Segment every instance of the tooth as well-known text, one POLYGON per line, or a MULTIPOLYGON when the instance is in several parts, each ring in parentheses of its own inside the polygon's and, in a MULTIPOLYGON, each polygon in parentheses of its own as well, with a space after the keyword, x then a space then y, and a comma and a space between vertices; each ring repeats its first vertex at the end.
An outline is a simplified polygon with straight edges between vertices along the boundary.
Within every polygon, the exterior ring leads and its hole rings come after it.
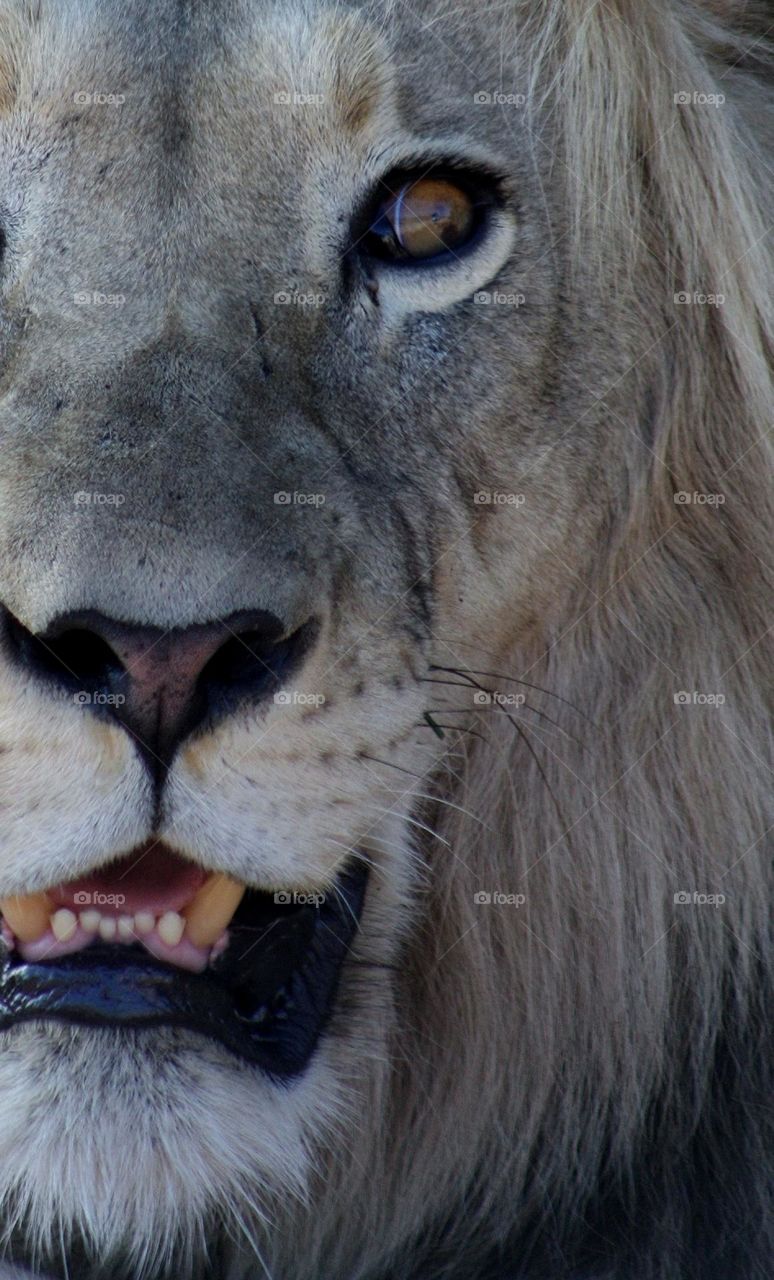
POLYGON ((158 920, 157 931, 159 936, 164 943, 171 947, 176 946, 182 938, 185 926, 183 918, 176 912, 168 911, 158 920))
POLYGON ((118 918, 117 926, 118 932, 118 936, 123 939, 127 940, 133 937, 134 931, 134 922, 132 917, 127 915, 123 915, 118 918))
POLYGON ((202 947, 213 945, 230 922, 245 892, 245 886, 224 874, 215 872, 205 883, 185 910, 186 924, 186 936, 194 945, 202 947))
POLYGON ((155 917, 152 912, 144 911, 140 911, 134 917, 134 929, 138 934, 145 935, 153 931, 155 924, 155 917))
POLYGON ((18 940, 24 942, 38 941, 48 929, 52 905, 46 893, 37 893, 24 896, 11 897, 0 900, 0 910, 8 925, 18 940))
POLYGON ((115 918, 111 916, 102 916, 99 923, 99 933, 101 938, 106 941, 112 941, 116 935, 117 927, 115 918))
POLYGON ((98 932, 101 919, 101 914, 98 910, 90 909, 81 912, 79 916, 80 923, 85 932, 94 934, 98 932))
POLYGON ((78 917, 70 910, 62 907, 51 916, 51 929, 58 942, 68 942, 74 935, 78 926, 78 917))

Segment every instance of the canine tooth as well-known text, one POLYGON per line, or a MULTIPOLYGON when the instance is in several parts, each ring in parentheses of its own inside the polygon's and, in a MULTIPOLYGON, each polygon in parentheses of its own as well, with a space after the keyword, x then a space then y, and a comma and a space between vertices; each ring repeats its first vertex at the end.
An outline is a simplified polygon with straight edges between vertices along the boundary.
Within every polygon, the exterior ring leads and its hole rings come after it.
POLYGON ((134 933, 134 922, 133 917, 127 915, 123 915, 118 917, 117 928, 119 937, 126 940, 130 939, 134 933))
POLYGON ((48 928, 52 905, 46 893, 37 893, 24 896, 11 897, 0 900, 0 911, 17 939, 22 942, 33 942, 41 938, 48 928))
POLYGON ((51 917, 51 929, 58 942, 68 942, 74 935, 78 926, 78 917, 70 910, 66 908, 59 908, 51 917))
POLYGON ((183 919, 177 912, 168 911, 158 920, 157 931, 159 936, 164 943, 171 947, 176 946, 181 940, 186 925, 183 919))
POLYGON ((95 909, 89 909, 81 912, 79 916, 81 927, 88 933, 98 933, 101 919, 101 913, 95 909))
POLYGON ((110 916, 102 916, 99 923, 99 933, 101 938, 106 941, 110 941, 114 940, 117 931, 117 927, 115 918, 110 916))
POLYGON ((134 928, 137 933, 143 935, 148 934, 153 931, 156 922, 153 913, 146 911, 140 911, 134 915, 134 928))
POLYGON ((213 945, 230 922, 245 892, 245 886, 224 874, 215 872, 205 883, 185 910, 186 924, 186 936, 194 945, 202 947, 213 945))

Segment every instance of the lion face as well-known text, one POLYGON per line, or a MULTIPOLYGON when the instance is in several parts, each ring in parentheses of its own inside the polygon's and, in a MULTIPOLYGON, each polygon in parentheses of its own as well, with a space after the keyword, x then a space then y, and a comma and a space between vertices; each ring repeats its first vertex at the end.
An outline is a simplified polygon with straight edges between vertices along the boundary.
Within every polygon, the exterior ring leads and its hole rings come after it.
POLYGON ((54 1224, 140 1266, 206 1239, 229 1204, 238 1218, 256 1200, 268 1216, 288 1194, 306 1195, 315 1158, 345 1149, 353 1099, 377 1087, 391 1032, 395 994, 388 975, 409 932, 410 899, 419 882, 417 799, 449 745, 427 709, 430 668, 460 653, 486 667, 515 623, 527 627, 557 582, 543 558, 578 506, 573 487, 543 473, 552 433, 543 404, 556 283, 537 174, 490 108, 470 109, 490 72, 486 46, 463 80, 434 40, 414 49, 413 89, 400 69, 412 30, 319 6, 306 18, 286 8, 225 23, 207 8, 180 31, 171 4, 155 6, 156 36, 105 5, 80 4, 15 29, 13 93, 2 120, 4 242, 0 505, 3 854, 0 877, 8 952, 1 1078, 19 1105, 0 1109, 5 1192, 23 1237, 47 1254, 54 1224), (20 1138, 36 1114, 48 1117, 33 1149, 20 1138), (522 508, 537 502, 544 513, 531 533, 522 508))
MULTIPOLYGON (((547 424, 544 399, 556 284, 539 178, 485 107, 473 114, 474 86, 487 81, 486 47, 468 82, 455 77, 409 110, 398 71, 400 40, 355 15, 336 20, 324 6, 308 25, 292 14, 224 29, 216 57, 210 18, 190 26, 185 65, 151 73, 145 32, 112 28, 108 8, 77 8, 49 62, 54 14, 24 33, 14 100, 2 123, 6 153, 0 558, 1 596, 11 623, 2 669, 7 790, 3 894, 36 892, 58 875, 74 879, 151 840, 249 884, 302 891, 330 887, 348 852, 386 820, 399 826, 410 805, 396 774, 370 757, 425 771, 438 741, 421 718, 429 700, 421 681, 442 644, 459 636, 496 654, 516 617, 526 629, 559 586, 557 561, 546 570, 546 551, 583 529, 581 483, 594 452, 589 440, 567 452, 564 475, 546 477, 543 459, 559 432, 547 424), (380 255, 370 228, 391 193, 436 173, 472 207, 476 225, 457 247, 415 261, 380 255), (91 714, 102 695, 146 743, 146 760, 113 715, 91 714), (43 685, 49 663, 75 684, 43 685), (157 726, 159 680, 170 708, 157 726), (502 600, 498 618, 481 616, 491 598, 502 600), (516 541, 519 554, 505 567, 501 551, 516 541), (286 86, 291 65, 304 91, 286 86)), ((175 43, 175 27, 162 7, 160 38, 175 43)), ((424 55, 428 77, 439 50, 434 42, 424 55)))
MULTIPOLYGON (((469 992, 444 1027, 438 1011, 461 1000, 467 917, 447 907, 463 880, 466 904, 487 883, 435 830, 428 808, 451 794, 463 814, 468 796, 452 783, 489 692, 483 676, 530 664, 607 552, 615 517, 642 485, 654 450, 627 435, 633 351, 642 372, 654 346, 574 262, 572 299, 564 286, 572 241, 560 194, 552 114, 534 101, 514 33, 504 96, 501 35, 472 3, 419 18, 401 5, 261 5, 135 6, 92 0, 29 7, 13 0, 0 6, 0 225, 4 234, 0 318, 0 887, 4 948, 0 1001, 0 1188, 11 1256, 52 1270, 75 1258, 94 1276, 253 1275, 256 1255, 289 1280, 304 1280, 326 1256, 368 1278, 447 1203, 454 1142, 441 1169, 418 1100, 432 1088, 422 1065, 432 1042, 450 1098, 461 1035, 483 1047, 489 1034, 469 992), (342 1190, 351 1179, 368 1209, 339 1249, 342 1190), (403 1190, 411 1131, 425 1176, 426 1206, 403 1190), (446 982, 417 959, 431 939, 446 982), (373 1191, 389 1162, 392 1188, 384 1209, 373 1191), (411 1041, 418 1075, 409 1088, 401 1070, 411 1041), (375 1239, 371 1270, 358 1240, 375 1239)), ((512 1019, 538 1002, 515 950, 500 974, 512 1019)), ((470 1174, 504 1121, 484 1111, 463 1121, 470 1174)), ((492 830, 502 838, 501 796, 479 796, 492 830)), ((487 935, 493 973, 505 948, 496 922, 487 935)), ((524 866, 546 856, 524 837, 524 866)), ((611 1044, 627 1016, 611 1006, 611 1044)), ((503 1064, 490 1057, 479 1069, 492 1080, 503 1064)))

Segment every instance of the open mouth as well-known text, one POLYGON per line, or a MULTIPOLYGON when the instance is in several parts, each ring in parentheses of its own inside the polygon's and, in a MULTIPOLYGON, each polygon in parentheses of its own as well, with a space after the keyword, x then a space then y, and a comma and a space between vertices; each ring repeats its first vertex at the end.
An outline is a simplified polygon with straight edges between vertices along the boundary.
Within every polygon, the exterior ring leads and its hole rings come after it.
POLYGON ((365 895, 366 867, 359 863, 346 868, 328 893, 263 892, 251 889, 221 873, 209 874, 158 843, 132 853, 88 876, 35 894, 0 900, 3 921, 0 951, 0 1031, 24 1021, 47 1019, 97 1026, 127 1027, 180 1026, 213 1038, 230 1051, 280 1078, 298 1074, 307 1064, 333 1008, 341 967, 357 929, 365 895))

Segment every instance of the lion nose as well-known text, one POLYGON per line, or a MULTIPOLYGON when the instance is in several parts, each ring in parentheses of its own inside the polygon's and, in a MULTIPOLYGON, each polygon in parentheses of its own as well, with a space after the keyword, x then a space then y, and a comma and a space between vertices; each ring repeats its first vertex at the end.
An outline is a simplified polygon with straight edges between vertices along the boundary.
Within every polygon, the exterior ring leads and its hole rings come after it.
POLYGON ((109 701, 104 703, 146 750, 162 755, 185 734, 200 709, 203 677, 209 663, 228 641, 221 627, 208 625, 191 627, 166 633, 135 627, 98 615, 91 619, 90 628, 68 635, 66 630, 54 643, 61 660, 63 647, 69 649, 85 693, 101 690, 109 701))
POLYGON ((310 636, 310 623, 286 638, 281 620, 267 611, 257 611, 170 631, 134 625, 92 612, 62 616, 42 634, 31 634, 9 615, 6 631, 17 659, 32 673, 54 679, 58 690, 84 707, 111 714, 130 733, 155 767, 167 763, 180 741, 209 716, 214 718, 235 708, 241 702, 258 699, 276 689, 302 655, 310 636))

